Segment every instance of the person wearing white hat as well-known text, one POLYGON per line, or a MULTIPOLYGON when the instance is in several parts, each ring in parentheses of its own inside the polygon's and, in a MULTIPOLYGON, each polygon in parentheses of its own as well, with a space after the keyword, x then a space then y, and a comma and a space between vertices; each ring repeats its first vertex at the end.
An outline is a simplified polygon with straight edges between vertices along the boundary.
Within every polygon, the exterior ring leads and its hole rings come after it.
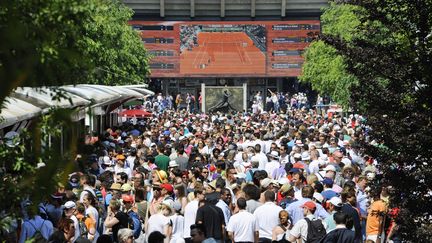
POLYGON ((280 167, 279 158, 279 153, 276 151, 270 151, 272 152, 268 155, 270 162, 268 162, 265 166, 265 170, 269 176, 273 179, 275 179, 271 176, 273 176, 273 171, 279 168, 280 167))
POLYGON ((326 231, 327 233, 336 228, 336 224, 334 219, 333 217, 335 213, 340 211, 342 206, 342 200, 338 197, 332 197, 331 199, 327 201, 328 208, 327 210, 329 214, 329 216, 324 219, 324 222, 326 222, 326 231))
POLYGON ((174 168, 179 166, 175 160, 171 160, 173 161, 170 161, 168 167, 169 169, 174 168))
POLYGON ((320 193, 316 192, 314 192, 312 200, 317 203, 322 204, 324 200, 324 198, 320 193))
POLYGON ((64 214, 66 217, 66 218, 70 218, 74 223, 75 231, 74 238, 73 236, 72 242, 73 242, 80 236, 79 223, 77 217, 75 216, 76 206, 75 202, 71 201, 67 201, 63 206, 64 214))

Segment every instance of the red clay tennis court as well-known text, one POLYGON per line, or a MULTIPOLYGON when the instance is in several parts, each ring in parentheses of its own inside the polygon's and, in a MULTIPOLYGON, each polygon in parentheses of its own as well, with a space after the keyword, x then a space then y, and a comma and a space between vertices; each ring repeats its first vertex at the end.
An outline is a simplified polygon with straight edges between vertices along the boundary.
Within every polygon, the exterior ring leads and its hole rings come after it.
POLYGON ((199 32, 197 36, 198 45, 182 51, 180 65, 180 73, 187 74, 265 74, 265 56, 263 52, 256 47, 251 39, 243 32, 199 32))

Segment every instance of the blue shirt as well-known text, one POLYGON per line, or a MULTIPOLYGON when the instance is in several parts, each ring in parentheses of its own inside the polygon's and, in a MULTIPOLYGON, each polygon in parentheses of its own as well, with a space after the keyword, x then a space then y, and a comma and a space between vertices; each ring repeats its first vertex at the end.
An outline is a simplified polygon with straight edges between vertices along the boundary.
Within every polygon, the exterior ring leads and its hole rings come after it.
POLYGON ((358 188, 357 195, 357 205, 359 209, 361 217, 367 217, 367 210, 368 198, 366 193, 359 189, 358 188))
POLYGON ((36 233, 36 230, 40 231, 43 237, 48 240, 51 235, 53 232, 53 225, 51 221, 42 219, 40 216, 36 215, 33 219, 29 220, 25 220, 22 224, 21 232, 19 240, 19 243, 23 243, 28 239, 32 238, 36 233))
MULTIPOLYGON (((303 198, 298 201, 292 203, 287 207, 286 211, 288 212, 293 224, 297 223, 300 220, 304 218, 303 210, 304 209, 300 207, 306 202, 311 201, 311 199, 307 198, 303 198)), ((315 218, 319 218, 324 219, 329 215, 326 210, 321 206, 323 205, 317 204, 315 202, 316 208, 316 210, 314 214, 315 218)))

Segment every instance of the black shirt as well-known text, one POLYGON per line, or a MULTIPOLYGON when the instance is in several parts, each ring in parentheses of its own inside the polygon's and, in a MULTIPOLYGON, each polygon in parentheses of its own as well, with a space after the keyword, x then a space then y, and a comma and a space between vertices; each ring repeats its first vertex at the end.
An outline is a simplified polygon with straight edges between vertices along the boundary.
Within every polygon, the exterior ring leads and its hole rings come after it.
POLYGON ((206 237, 209 238, 211 237, 217 240, 221 240, 222 238, 222 227, 224 224, 224 216, 222 210, 218 207, 212 204, 206 202, 206 204, 198 209, 196 218, 196 222, 197 224, 200 220, 201 221, 206 230, 206 237))
POLYGON ((329 232, 325 237, 325 238, 320 241, 322 243, 350 243, 361 242, 357 240, 355 240, 355 232, 345 228, 340 228, 342 229, 335 229, 329 232))
POLYGON ((346 225, 347 228, 350 229, 354 226, 356 240, 361 240, 362 238, 361 226, 360 222, 360 218, 358 213, 356 209, 355 209, 350 205, 346 203, 344 203, 342 207, 341 211, 349 216, 349 219, 346 225))
POLYGON ((113 238, 114 242, 118 242, 118 238, 117 236, 119 229, 126 228, 128 227, 128 218, 129 216, 125 213, 120 211, 116 213, 115 216, 119 222, 112 227, 113 238))

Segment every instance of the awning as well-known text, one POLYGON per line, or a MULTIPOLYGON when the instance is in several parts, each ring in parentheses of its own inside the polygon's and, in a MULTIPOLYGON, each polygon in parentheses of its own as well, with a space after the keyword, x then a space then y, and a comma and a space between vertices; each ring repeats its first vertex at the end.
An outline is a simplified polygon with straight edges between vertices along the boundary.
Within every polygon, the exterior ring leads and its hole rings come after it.
POLYGON ((128 99, 133 98, 141 98, 145 96, 141 93, 130 89, 128 89, 122 86, 114 86, 94 85, 86 85, 79 85, 81 86, 86 86, 102 90, 103 91, 110 92, 118 94, 122 96, 122 98, 128 99))
POLYGON ((131 110, 124 110, 120 112, 119 111, 119 116, 124 117, 130 118, 133 117, 151 117, 152 115, 152 113, 145 110, 139 109, 133 109, 131 110))
POLYGON ((147 85, 124 85, 122 86, 116 86, 118 87, 122 87, 134 90, 135 91, 139 92, 147 96, 153 96, 156 94, 152 91, 147 89, 147 85))
POLYGON ((14 124, 22 121, 27 120, 39 115, 42 111, 42 109, 22 100, 14 98, 8 97, 4 103, 4 108, 1 109, 0 118, 0 129, 6 127, 10 126, 14 124))
POLYGON ((87 100, 69 92, 63 90, 65 97, 59 100, 53 100, 52 97, 57 93, 53 89, 44 87, 43 88, 21 87, 15 90, 10 96, 20 99, 33 104, 39 107, 44 108, 58 107, 61 108, 73 108, 79 106, 85 106, 90 104, 91 102, 87 100))
POLYGON ((121 95, 111 91, 112 90, 106 91, 107 90, 104 91, 100 89, 93 87, 89 85, 77 85, 75 86, 63 86, 62 89, 79 96, 85 99, 92 101, 92 105, 93 107, 98 106, 102 106, 107 105, 111 103, 113 103, 121 99, 121 95))

